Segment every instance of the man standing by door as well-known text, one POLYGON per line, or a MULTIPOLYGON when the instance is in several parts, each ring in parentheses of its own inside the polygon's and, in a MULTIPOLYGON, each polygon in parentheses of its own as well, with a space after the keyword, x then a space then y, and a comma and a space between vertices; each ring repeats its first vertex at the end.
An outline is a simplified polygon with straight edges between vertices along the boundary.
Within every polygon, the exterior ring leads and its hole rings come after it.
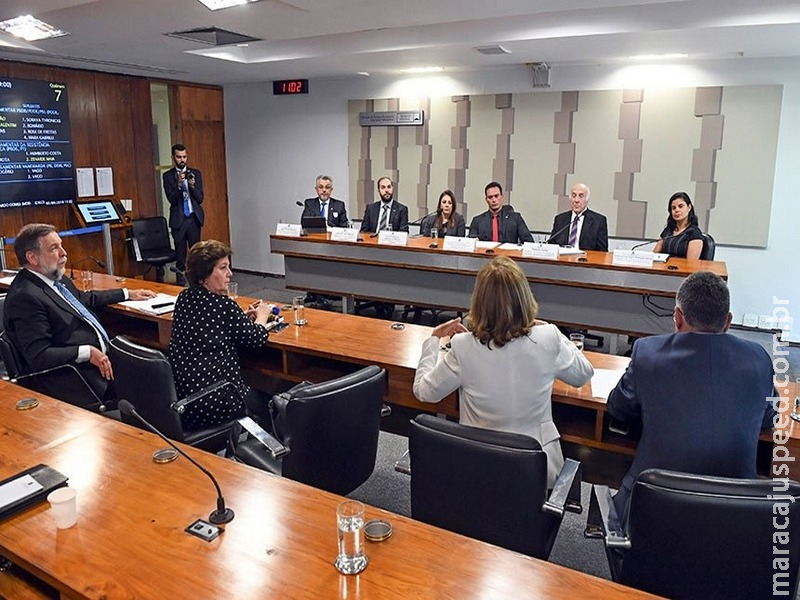
POLYGON ((169 217, 169 225, 171 229, 176 251, 176 284, 185 286, 186 282, 184 274, 187 249, 199 241, 201 236, 201 229, 204 223, 204 214, 202 203, 204 198, 202 176, 200 170, 187 167, 187 151, 185 145, 175 143, 172 147, 172 158, 176 168, 166 171, 163 175, 163 183, 165 194, 170 204, 169 217))

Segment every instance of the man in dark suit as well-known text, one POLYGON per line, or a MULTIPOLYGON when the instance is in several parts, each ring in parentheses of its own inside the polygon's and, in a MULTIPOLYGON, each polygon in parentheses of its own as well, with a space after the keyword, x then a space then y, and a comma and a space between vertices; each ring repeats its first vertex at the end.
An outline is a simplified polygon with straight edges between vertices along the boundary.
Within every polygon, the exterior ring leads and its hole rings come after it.
MULTIPOLYGON (((109 337, 92 312, 88 310, 128 299, 141 300, 154 297, 154 293, 148 290, 79 291, 68 277, 63 277, 68 257, 54 226, 46 224, 28 224, 21 229, 14 242, 14 250, 22 268, 12 282, 5 301, 3 325, 12 344, 18 349, 25 363, 22 367, 27 371, 37 371, 73 363, 91 386, 100 399, 108 399, 114 394, 109 392, 109 383, 113 377, 112 365, 105 353, 109 337)), ((59 398, 59 389, 51 393, 59 398)))
POLYGON ((333 189, 333 182, 332 178, 326 175, 321 175, 316 178, 315 189, 317 197, 305 199, 301 217, 317 217, 321 216, 325 217, 329 226, 336 227, 347 227, 349 223, 344 202, 331 197, 333 189))
POLYGON ((709 272, 695 272, 683 282, 677 294, 674 315, 676 333, 642 338, 635 343, 628 368, 608 399, 607 408, 611 417, 624 422, 641 423, 642 433, 633 463, 613 501, 624 524, 631 491, 638 474, 647 468, 660 468, 705 475, 745 478, 756 478, 756 451, 760 430, 772 426, 775 413, 769 399, 775 396, 772 360, 762 346, 726 333, 731 321, 728 287, 721 278, 709 272))
POLYGON ((164 191, 170 205, 169 216, 169 224, 175 244, 176 256, 176 268, 177 272, 176 281, 177 285, 185 285, 186 281, 184 273, 187 249, 199 241, 201 236, 201 229, 204 223, 204 212, 202 204, 204 198, 202 174, 197 168, 188 168, 186 147, 181 144, 174 144, 172 148, 172 157, 176 168, 167 171, 162 175, 164 191))
POLYGON ((388 177, 383 177, 378 180, 377 185, 380 200, 366 206, 361 228, 361 232, 372 232, 376 233, 390 226, 392 231, 408 231, 408 207, 393 199, 393 181, 388 177))
POLYGON ((522 216, 509 205, 503 205, 504 199, 503 190, 501 184, 497 182, 491 182, 485 186, 485 199, 489 210, 474 217, 469 228, 469 237, 476 237, 482 241, 496 241, 502 243, 509 243, 520 244, 533 241, 532 236, 522 216))
POLYGON ((584 183, 578 183, 571 188, 571 210, 556 215, 554 220, 549 242, 564 246, 571 246, 586 250, 608 251, 607 220, 605 216, 587 208, 590 195, 590 190, 584 183))

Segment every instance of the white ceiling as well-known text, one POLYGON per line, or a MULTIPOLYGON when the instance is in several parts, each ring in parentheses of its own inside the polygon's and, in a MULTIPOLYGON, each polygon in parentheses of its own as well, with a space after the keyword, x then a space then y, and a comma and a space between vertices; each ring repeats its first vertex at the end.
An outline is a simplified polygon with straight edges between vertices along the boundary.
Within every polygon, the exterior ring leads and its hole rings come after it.
POLYGON ((638 54, 687 53, 690 60, 800 56, 800 1, 756 0, 395 0, 269 0, 212 12, 195 0, 1 0, 0 21, 27 13, 71 34, 65 37, 31 43, 35 49, 14 49, 0 45, 0 58, 111 72, 220 85, 281 79, 355 76, 359 71, 384 76, 402 68, 437 65, 449 70, 487 69, 540 61, 551 65, 623 63, 638 54), (264 40, 245 47, 227 46, 216 47, 163 35, 172 31, 217 27, 264 40), (484 57, 474 47, 501 43, 511 54, 484 57))

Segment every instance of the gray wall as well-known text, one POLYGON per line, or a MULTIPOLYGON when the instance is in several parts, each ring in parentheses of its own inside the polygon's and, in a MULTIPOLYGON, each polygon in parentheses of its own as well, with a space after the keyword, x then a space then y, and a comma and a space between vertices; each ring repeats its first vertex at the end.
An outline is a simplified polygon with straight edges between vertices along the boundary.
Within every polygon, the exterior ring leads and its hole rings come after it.
MULTIPOLYGON (((349 99, 524 92, 532 91, 529 70, 520 68, 398 79, 367 77, 310 81, 311 94, 297 97, 272 96, 270 82, 225 87, 227 165, 229 177, 230 221, 235 267, 276 274, 283 274, 283 257, 270 254, 269 237, 279 221, 298 222, 300 210, 294 202, 313 195, 314 176, 325 172, 334 178, 334 195, 356 207, 355 196, 348 187, 348 103, 349 99)), ((750 210, 771 212, 767 246, 763 249, 719 247, 716 256, 728 265, 735 323, 741 321, 743 314, 773 315, 775 298, 785 302, 790 315, 800 314, 800 279, 794 255, 800 230, 797 206, 797 166, 800 160, 800 60, 743 59, 679 65, 604 67, 553 67, 550 91, 642 88, 779 84, 784 85, 772 203, 754 198, 750 210)), ((800 341, 800 320, 786 337, 800 341)), ((747 214, 741 216, 742 228, 747 227, 747 214)))

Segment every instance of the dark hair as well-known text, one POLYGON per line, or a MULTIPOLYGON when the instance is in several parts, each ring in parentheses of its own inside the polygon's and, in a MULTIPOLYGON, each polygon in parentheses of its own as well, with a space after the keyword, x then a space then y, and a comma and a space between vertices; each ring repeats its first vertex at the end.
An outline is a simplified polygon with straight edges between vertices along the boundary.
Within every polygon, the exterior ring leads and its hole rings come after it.
POLYGON ((385 179, 389 181, 393 185, 394 182, 393 181, 390 177, 386 176, 381 176, 377 181, 376 185, 379 189, 380 183, 381 181, 385 179))
POLYGON ((470 329, 473 335, 484 345, 501 347, 515 338, 527 335, 535 323, 538 306, 525 275, 515 261, 505 256, 497 256, 483 266, 478 272, 473 292, 469 317, 470 329))
POLYGON ((22 227, 15 238, 14 249, 16 256, 21 266, 28 264, 26 255, 30 251, 38 252, 41 250, 40 239, 56 231, 55 227, 49 224, 33 223, 22 227))
POLYGON ((185 145, 184 145, 180 143, 177 143, 171 146, 171 155, 175 156, 174 155, 176 151, 185 151, 186 149, 185 145))
POLYGON ((499 188, 501 196, 503 193, 503 189, 501 184, 495 181, 492 181, 485 186, 484 190, 485 196, 488 191, 488 189, 495 187, 499 188))
POLYGON ((676 296, 676 303, 680 309, 687 324, 694 330, 713 333, 719 333, 723 331, 727 322, 730 304, 729 290, 725 281, 717 275, 706 271, 698 271, 688 276, 681 285, 676 296))
POLYGON ((667 228, 671 231, 677 228, 677 224, 671 214, 671 206, 673 201, 677 199, 681 199, 685 201, 690 208, 690 211, 688 219, 690 225, 698 225, 698 220, 691 199, 687 193, 681 191, 673 194, 668 201, 668 211, 667 228))
POLYGON ((189 282, 190 286, 200 286, 204 280, 210 276, 217 262, 224 258, 229 258, 233 255, 231 248, 223 243, 215 240, 205 240, 197 243, 192 246, 188 253, 186 261, 186 276, 189 282))
POLYGON ((436 213, 437 217, 435 221, 435 225, 438 229, 444 224, 442 214, 442 201, 443 197, 448 196, 452 202, 452 211, 447 222, 447 228, 454 229, 456 225, 455 217, 457 213, 456 208, 456 200, 454 194, 451 190, 447 189, 440 193, 440 195, 438 200, 436 213))

